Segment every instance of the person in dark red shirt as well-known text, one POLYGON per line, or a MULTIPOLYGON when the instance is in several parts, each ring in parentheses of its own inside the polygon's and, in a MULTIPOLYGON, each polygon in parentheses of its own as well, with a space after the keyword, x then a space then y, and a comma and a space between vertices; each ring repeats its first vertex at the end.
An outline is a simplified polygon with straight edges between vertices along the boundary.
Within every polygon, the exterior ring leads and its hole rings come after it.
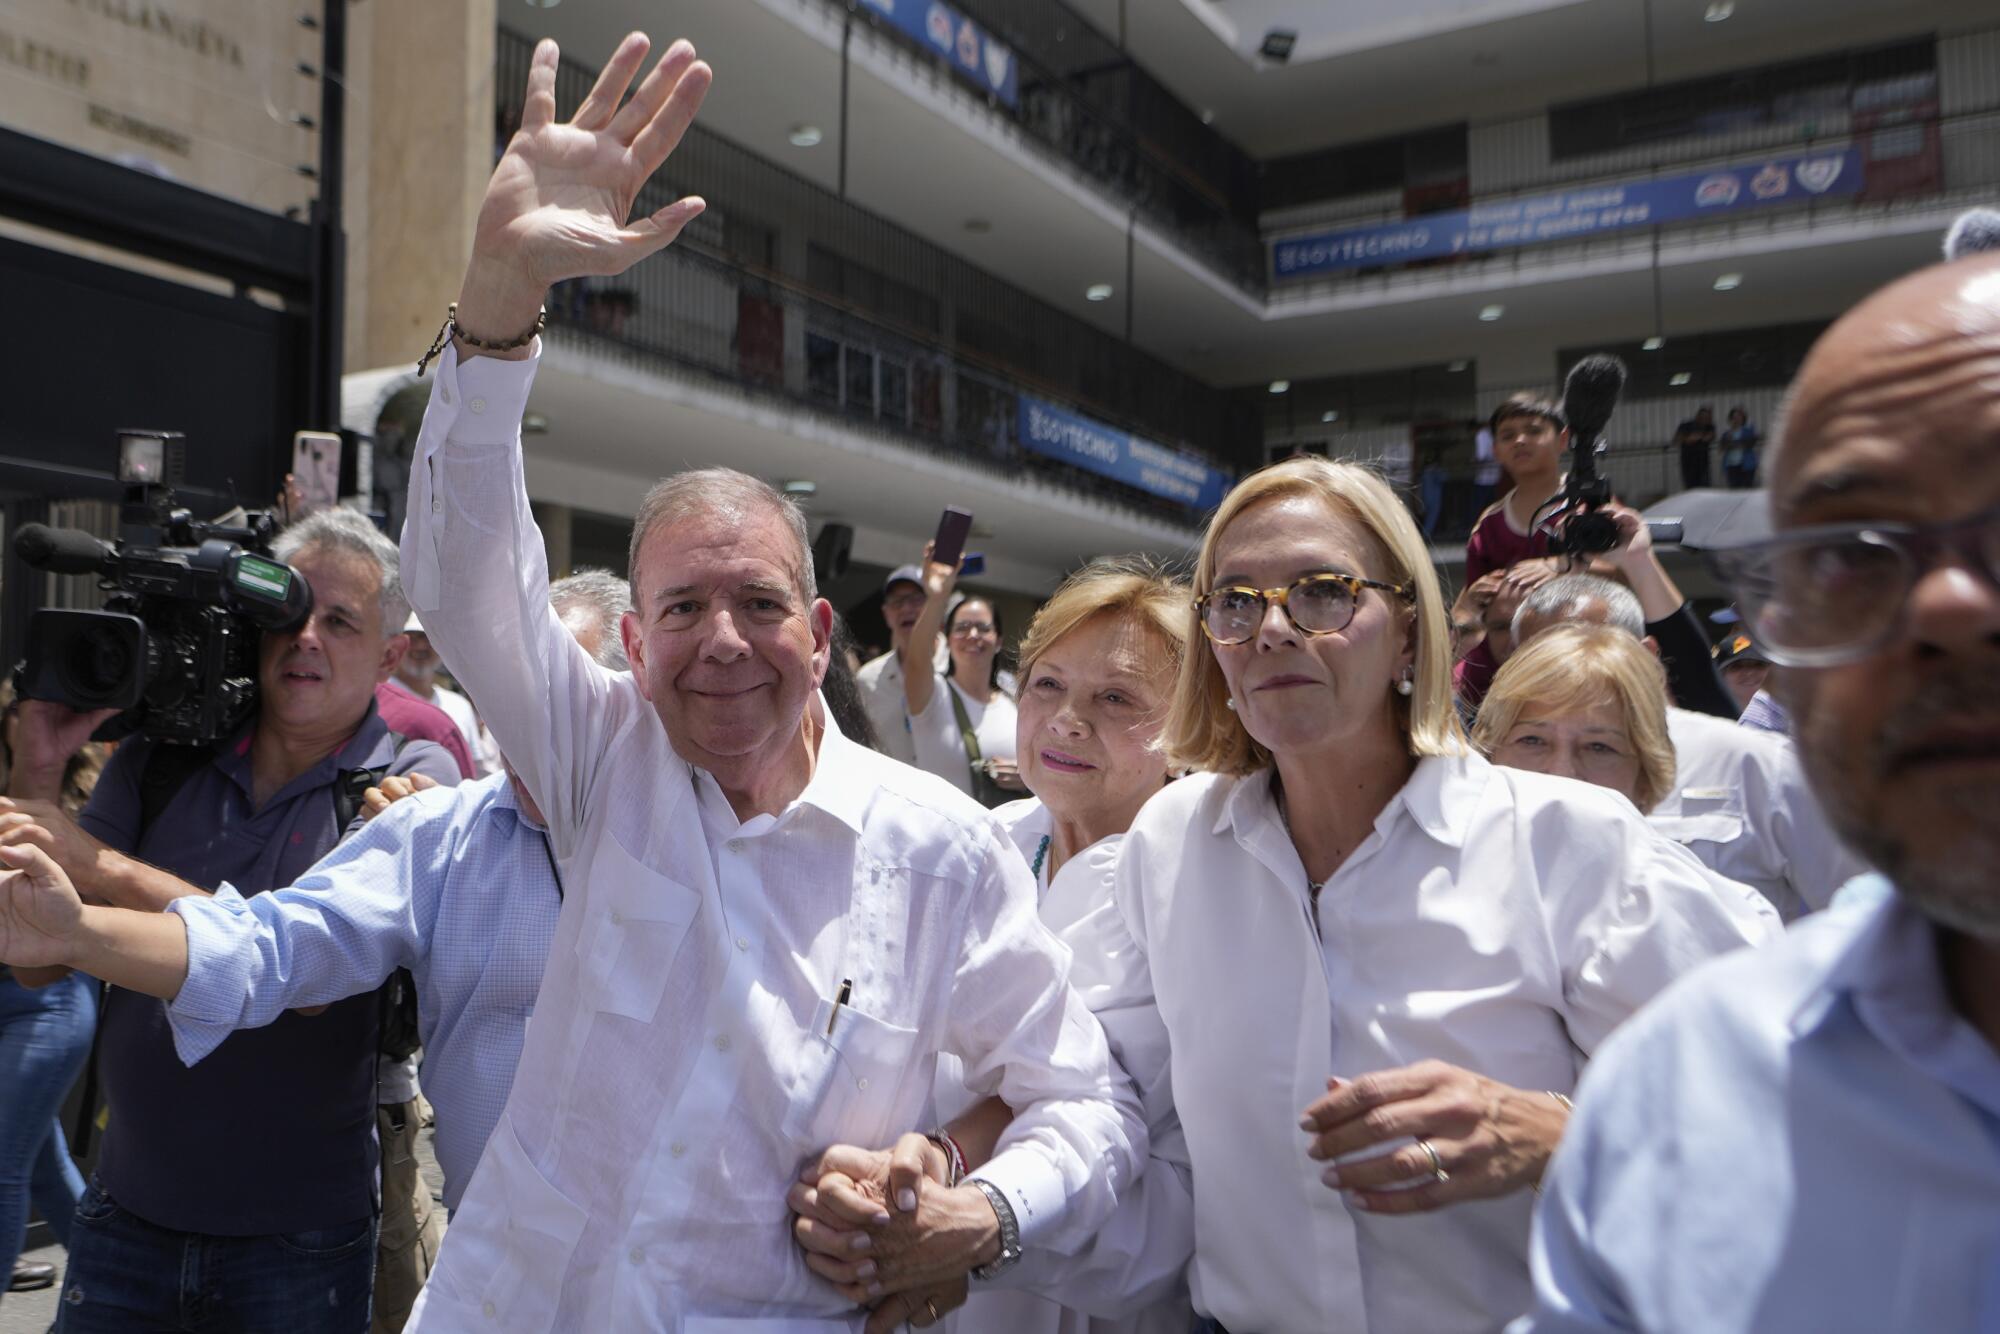
POLYGON ((433 741, 447 751, 457 765, 462 778, 470 780, 477 776, 466 740, 452 719, 441 709, 385 682, 374 688, 378 711, 389 729, 409 739, 433 741))
POLYGON ((1472 645, 1455 667, 1454 680, 1460 697, 1476 708, 1499 665, 1482 637, 1469 631, 1496 597, 1516 603, 1530 589, 1557 573, 1557 562, 1549 556, 1549 533, 1535 521, 1562 490, 1570 433, 1561 409, 1554 402, 1524 393, 1508 398, 1496 408, 1488 424, 1494 439, 1495 459, 1515 481, 1513 487, 1482 513, 1466 546, 1466 587, 1453 611, 1454 624, 1468 627, 1459 643, 1472 645))

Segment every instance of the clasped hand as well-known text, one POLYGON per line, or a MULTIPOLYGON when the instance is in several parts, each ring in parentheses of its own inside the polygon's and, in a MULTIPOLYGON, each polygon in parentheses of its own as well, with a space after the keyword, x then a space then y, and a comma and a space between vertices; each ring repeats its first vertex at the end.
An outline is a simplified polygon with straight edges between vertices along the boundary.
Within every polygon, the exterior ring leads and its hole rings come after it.
POLYGON ((998 1257, 998 1221, 983 1192, 974 1186, 947 1187, 945 1154, 925 1137, 911 1133, 887 1151, 836 1145, 808 1164, 786 1198, 795 1215, 794 1234, 810 1269, 836 1286, 845 1298, 872 1310, 867 1334, 881 1334, 905 1323, 922 1329, 965 1300, 967 1272, 998 1257))

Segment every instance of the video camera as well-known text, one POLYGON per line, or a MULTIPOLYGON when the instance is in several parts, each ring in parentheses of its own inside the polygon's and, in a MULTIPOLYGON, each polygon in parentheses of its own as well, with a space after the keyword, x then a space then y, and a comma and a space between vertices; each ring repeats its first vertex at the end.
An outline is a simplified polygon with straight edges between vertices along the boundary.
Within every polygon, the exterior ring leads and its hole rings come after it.
POLYGON ((119 433, 119 478, 127 484, 115 545, 78 530, 25 524, 15 537, 15 551, 30 567, 60 574, 97 574, 108 594, 103 611, 40 609, 32 619, 28 653, 15 678, 19 696, 60 701, 79 711, 116 708, 124 712, 97 733, 105 740, 139 730, 156 741, 208 744, 233 732, 257 706, 260 632, 285 632, 302 626, 312 612, 311 590, 305 579, 270 555, 279 522, 271 511, 243 512, 240 523, 201 522, 175 503, 173 485, 185 479, 185 438, 178 432, 132 430, 119 433))
MULTIPOLYGON (((1572 461, 1564 489, 1544 507, 1547 517, 1538 512, 1536 526, 1548 525, 1550 553, 1584 557, 1600 555, 1620 545, 1616 520, 1603 509, 1614 500, 1610 479, 1597 472, 1596 454, 1603 446, 1603 434, 1626 384, 1627 368, 1616 356, 1600 353, 1581 358, 1566 376, 1562 409, 1571 434, 1572 461)), ((1678 520, 1646 521, 1654 542, 1679 541, 1682 534, 1678 520)))

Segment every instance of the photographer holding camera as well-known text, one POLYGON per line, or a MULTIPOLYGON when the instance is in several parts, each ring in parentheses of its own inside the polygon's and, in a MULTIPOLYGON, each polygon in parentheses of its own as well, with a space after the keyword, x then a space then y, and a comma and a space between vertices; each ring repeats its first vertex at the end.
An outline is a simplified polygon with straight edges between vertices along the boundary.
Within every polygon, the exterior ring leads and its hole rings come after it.
MULTIPOLYGON (((103 1010, 100 1059, 110 1114, 97 1176, 77 1210, 60 1326, 66 1332, 176 1326, 192 1306, 215 1324, 300 1334, 368 1329, 376 1215, 374 1144, 379 1011, 373 992, 232 1036, 196 1068, 182 1066, 160 1001, 113 987, 103 1010)), ((209 746, 167 746, 145 737, 121 745, 78 821, 67 819, 52 800, 65 760, 113 711, 79 712, 49 701, 24 702, 10 801, 0 802, 0 845, 33 842, 49 852, 86 896, 117 906, 158 911, 175 898, 230 886, 244 896, 294 882, 359 822, 361 790, 389 774, 416 774, 455 784, 457 765, 434 743, 404 740, 380 719, 373 696, 406 648, 397 548, 359 513, 330 509, 282 532, 271 553, 310 585, 313 611, 295 630, 264 632, 258 650, 256 712, 231 735, 209 746)))

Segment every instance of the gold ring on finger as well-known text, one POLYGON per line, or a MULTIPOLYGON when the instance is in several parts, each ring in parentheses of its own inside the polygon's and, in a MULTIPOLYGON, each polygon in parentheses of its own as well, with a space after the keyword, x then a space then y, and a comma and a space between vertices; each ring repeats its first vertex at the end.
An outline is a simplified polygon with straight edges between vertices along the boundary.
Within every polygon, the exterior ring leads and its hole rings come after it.
POLYGON ((940 1314, 935 1305, 934 1299, 929 1298, 925 1298, 925 1306, 928 1317, 928 1323, 935 1324, 940 1317, 940 1314))
POLYGON ((1432 1176, 1436 1182, 1441 1184, 1450 1181, 1449 1173, 1442 1167, 1439 1156, 1435 1148, 1427 1139, 1419 1138, 1415 1143, 1425 1153, 1429 1161, 1432 1176))

